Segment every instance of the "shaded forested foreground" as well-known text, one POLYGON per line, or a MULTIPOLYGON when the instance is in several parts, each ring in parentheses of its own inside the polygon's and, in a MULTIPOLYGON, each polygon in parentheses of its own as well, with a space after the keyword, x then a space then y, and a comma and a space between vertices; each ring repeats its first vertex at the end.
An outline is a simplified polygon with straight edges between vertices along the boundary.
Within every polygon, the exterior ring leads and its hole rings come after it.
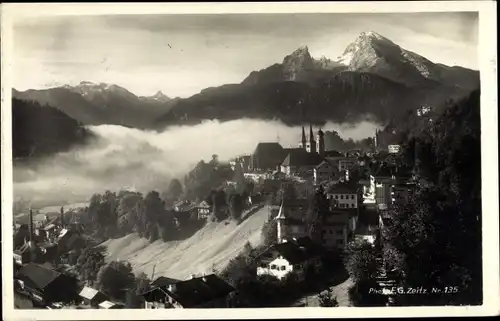
POLYGON ((418 180, 417 191, 412 201, 404 206, 396 206, 389 208, 388 212, 383 214, 384 224, 381 234, 380 247, 375 251, 368 251, 365 245, 352 246, 348 255, 347 268, 356 282, 351 292, 353 304, 360 306, 378 305, 388 301, 372 289, 379 289, 375 279, 380 273, 380 264, 382 257, 385 262, 385 273, 389 273, 399 292, 391 297, 392 304, 402 306, 425 305, 477 305, 482 303, 482 264, 481 231, 482 221, 481 196, 480 93, 476 90, 469 98, 456 103, 418 132, 407 133, 404 151, 398 162, 403 166, 413 167, 418 180), (409 293, 412 289, 425 289, 425 293, 409 293))

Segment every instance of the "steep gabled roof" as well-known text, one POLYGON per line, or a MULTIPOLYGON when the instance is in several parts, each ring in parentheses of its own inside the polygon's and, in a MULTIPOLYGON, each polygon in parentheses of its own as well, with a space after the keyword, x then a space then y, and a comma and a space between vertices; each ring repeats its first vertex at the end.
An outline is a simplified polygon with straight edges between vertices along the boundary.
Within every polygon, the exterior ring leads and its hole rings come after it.
POLYGON ((196 204, 189 201, 183 200, 184 201, 179 201, 174 204, 174 207, 178 208, 179 211, 184 212, 189 211, 196 207, 196 204))
POLYGON ((196 206, 199 208, 210 208, 210 206, 207 201, 203 201, 201 202, 196 206))
POLYGON ((102 302, 99 305, 100 308, 105 309, 117 308, 121 308, 123 306, 120 304, 118 304, 107 300, 102 302))
POLYGON ((273 168, 278 165, 283 161, 284 157, 284 150, 282 146, 278 143, 274 142, 267 142, 265 143, 259 143, 256 148, 252 156, 252 161, 253 167, 264 168, 273 168))
POLYGON ((25 278, 29 279, 34 285, 40 289, 44 289, 46 287, 50 284, 62 274, 52 269, 49 269, 41 265, 33 263, 29 263, 25 265, 18 271, 17 276, 22 279, 25 278))
POLYGON ((253 154, 267 154, 269 153, 277 155, 282 155, 283 149, 283 148, 279 143, 275 142, 262 142, 257 145, 257 146, 253 154))
POLYGON ((342 183, 333 184, 327 188, 327 193, 331 193, 335 194, 340 193, 346 193, 355 194, 358 192, 359 188, 358 186, 349 182, 340 182, 342 183))
POLYGON ((324 158, 315 153, 310 153, 303 149, 299 149, 290 152, 283 162, 281 166, 291 166, 295 167, 308 166, 315 166, 321 163, 324 158))
POLYGON ((332 162, 327 159, 325 159, 314 168, 318 169, 326 166, 334 167, 332 168, 337 168, 332 162))
POLYGON ((341 153, 335 150, 328 150, 330 151, 325 151, 325 156, 328 157, 341 157, 345 156, 341 153))
POLYGON ((204 277, 194 278, 183 281, 179 281, 173 284, 155 288, 141 295, 148 297, 152 292, 161 290, 166 293, 185 308, 191 308, 226 296, 235 290, 232 286, 214 274, 203 276, 204 277))
POLYGON ((299 242, 299 239, 288 241, 284 243, 275 244, 270 250, 273 251, 277 251, 285 259, 292 264, 298 264, 321 255, 320 248, 315 245, 312 241, 308 241, 307 238, 301 238, 299 242))
POLYGON ((103 301, 105 300, 106 296, 105 294, 97 290, 87 286, 85 286, 78 295, 86 299, 91 300, 95 298, 95 297, 99 295, 99 296, 103 297, 103 301))
POLYGON ((160 276, 151 283, 151 286, 156 287, 167 286, 171 284, 174 284, 178 282, 181 282, 181 280, 160 276))

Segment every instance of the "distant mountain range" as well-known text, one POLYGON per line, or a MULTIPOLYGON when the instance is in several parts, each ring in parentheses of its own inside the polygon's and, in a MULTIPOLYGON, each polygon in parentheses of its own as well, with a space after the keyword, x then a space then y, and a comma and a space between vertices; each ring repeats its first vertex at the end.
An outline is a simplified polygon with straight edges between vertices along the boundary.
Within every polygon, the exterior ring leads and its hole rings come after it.
POLYGON ((138 97, 123 88, 113 85, 83 82, 77 86, 67 86, 42 90, 14 91, 14 97, 39 101, 58 108, 73 118, 85 124, 120 124, 133 127, 158 129, 175 124, 195 124, 207 119, 217 119, 223 121, 242 118, 279 119, 288 124, 299 124, 307 121, 320 124, 329 120, 337 122, 352 122, 369 117, 384 123, 404 117, 406 110, 415 110, 423 105, 430 105, 437 111, 450 99, 456 100, 466 96, 472 91, 479 88, 479 72, 461 67, 436 64, 417 54, 402 48, 388 39, 374 32, 363 32, 345 50, 342 56, 335 61, 324 57, 316 59, 311 56, 306 45, 285 56, 282 63, 273 65, 259 71, 252 71, 240 84, 231 84, 204 89, 200 93, 184 99, 171 99, 160 92, 150 97, 138 97))
POLYGON ((172 104, 177 99, 172 99, 160 92, 150 97, 137 96, 125 89, 116 85, 111 85, 102 83, 98 84, 84 81, 76 86, 65 86, 40 90, 29 90, 21 92, 13 89, 13 98, 36 101, 42 104, 46 104, 57 108, 76 120, 86 125, 113 124, 139 128, 149 128, 154 121, 160 116, 168 111, 172 104))

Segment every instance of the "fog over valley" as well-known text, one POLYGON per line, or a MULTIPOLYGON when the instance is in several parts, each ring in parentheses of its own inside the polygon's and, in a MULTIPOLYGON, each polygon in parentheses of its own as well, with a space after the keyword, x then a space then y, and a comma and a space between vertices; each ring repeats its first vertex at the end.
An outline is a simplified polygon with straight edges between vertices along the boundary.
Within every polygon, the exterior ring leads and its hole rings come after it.
MULTIPOLYGON (((172 178, 181 178, 201 160, 209 161, 213 154, 217 154, 220 161, 226 161, 235 156, 252 153, 259 142, 279 141, 283 147, 296 147, 301 137, 301 127, 289 127, 278 121, 266 121, 242 119, 227 122, 207 121, 195 126, 172 126, 161 132, 147 131, 113 125, 88 126, 90 130, 96 134, 97 138, 87 145, 27 165, 19 164, 14 167, 14 190, 15 200, 31 201, 33 207, 47 206, 86 201, 94 193, 101 193, 106 190, 117 191, 121 189, 134 189, 143 193, 154 189, 160 191, 165 190, 172 178)), ((324 132, 335 130, 344 139, 358 140, 372 136, 379 125, 369 121, 364 121, 354 125, 328 123, 322 128, 324 132)), ((319 128, 314 127, 315 134, 319 128)))

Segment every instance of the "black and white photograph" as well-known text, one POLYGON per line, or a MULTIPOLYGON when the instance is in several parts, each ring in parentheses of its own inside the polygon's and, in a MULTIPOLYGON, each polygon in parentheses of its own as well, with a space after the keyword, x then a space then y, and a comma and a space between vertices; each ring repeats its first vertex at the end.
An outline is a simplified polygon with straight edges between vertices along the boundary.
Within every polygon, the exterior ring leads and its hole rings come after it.
MULTIPOLYGON (((18 312, 46 318, 68 310, 90 310, 123 316, 118 309, 131 310, 129 317, 146 318, 149 312, 169 319, 167 309, 206 309, 194 317, 203 319, 205 311, 218 311, 220 317, 235 309, 287 308, 291 316, 311 308, 348 314, 357 308, 454 307, 480 308, 493 302, 498 313, 498 167, 496 86, 496 52, 482 51, 485 42, 496 43, 496 31, 483 29, 496 7, 490 3, 459 1, 472 9, 454 9, 424 11, 360 9, 323 10, 320 3, 308 10, 286 11, 286 3, 253 12, 235 4, 234 12, 217 3, 203 5, 221 10, 197 10, 197 3, 187 4, 193 11, 176 11, 173 4, 155 4, 158 10, 141 11, 138 3, 123 12, 118 3, 99 13, 99 3, 57 11, 58 4, 2 5, 2 128, 2 241, 4 297, 7 320, 18 312), (485 275, 487 266, 497 270, 485 275)), ((87 311, 72 312, 75 319, 91 315, 87 311)))

